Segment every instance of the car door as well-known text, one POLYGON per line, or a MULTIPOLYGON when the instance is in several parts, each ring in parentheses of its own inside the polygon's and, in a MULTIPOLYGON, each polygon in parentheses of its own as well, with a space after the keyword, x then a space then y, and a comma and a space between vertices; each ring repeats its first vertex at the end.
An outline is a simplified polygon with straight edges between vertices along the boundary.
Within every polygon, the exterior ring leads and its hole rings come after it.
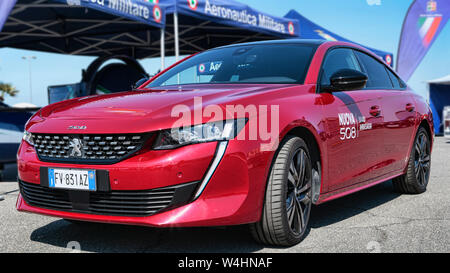
POLYGON ((383 135, 383 147, 381 148, 380 161, 377 168, 381 176, 394 175, 402 171, 405 166, 415 128, 415 103, 413 98, 406 89, 406 85, 381 61, 361 51, 354 51, 369 78, 366 89, 374 90, 378 90, 382 93, 380 105, 383 110, 383 123, 382 127, 383 135))
POLYGON ((357 52, 356 55, 370 75, 377 75, 378 83, 368 82, 367 88, 375 89, 377 88, 382 92, 381 105, 383 112, 383 126, 384 144, 380 169, 383 175, 396 174, 403 171, 410 149, 414 136, 416 116, 415 107, 415 102, 410 92, 406 90, 406 85, 384 64, 380 61, 362 52, 357 52), (390 80, 388 84, 387 80, 380 81, 381 78, 390 80))
MULTIPOLYGON (((377 174, 376 166, 379 162, 379 151, 382 146, 381 128, 383 123, 382 110, 380 105, 381 95, 378 90, 365 90, 361 89, 335 92, 321 92, 325 122, 327 130, 328 168, 328 174, 329 180, 326 186, 328 191, 335 190, 373 179, 377 174)), ((319 80, 320 86, 330 85, 330 78, 337 71, 343 69, 351 69, 363 71, 351 48, 335 48, 327 52, 322 66, 319 80)))
POLYGON ((411 147, 413 141, 415 136, 416 124, 416 118, 417 114, 415 110, 415 102, 409 91, 398 89, 394 89, 390 90, 385 90, 382 100, 382 103, 384 111, 384 129, 386 137, 385 145, 384 162, 388 163, 386 166, 386 172, 396 174, 404 171, 411 147))

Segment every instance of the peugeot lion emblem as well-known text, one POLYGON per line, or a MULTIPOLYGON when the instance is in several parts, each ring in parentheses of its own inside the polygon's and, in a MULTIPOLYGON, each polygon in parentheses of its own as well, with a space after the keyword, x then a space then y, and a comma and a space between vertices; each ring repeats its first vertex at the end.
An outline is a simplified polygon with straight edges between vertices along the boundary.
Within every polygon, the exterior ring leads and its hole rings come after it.
POLYGON ((82 157, 82 148, 83 144, 81 140, 78 138, 73 138, 70 142, 70 148, 72 148, 72 150, 70 156, 82 157))

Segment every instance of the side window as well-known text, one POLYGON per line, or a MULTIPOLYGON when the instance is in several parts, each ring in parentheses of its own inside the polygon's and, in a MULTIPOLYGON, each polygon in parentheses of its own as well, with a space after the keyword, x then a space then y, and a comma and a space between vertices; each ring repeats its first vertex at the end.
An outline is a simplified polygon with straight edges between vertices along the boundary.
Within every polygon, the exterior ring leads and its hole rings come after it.
POLYGON ((354 51, 364 69, 364 71, 368 77, 368 81, 365 88, 374 89, 392 89, 393 85, 383 64, 372 57, 366 54, 359 51, 354 51))
POLYGON ((390 69, 386 68, 387 71, 394 87, 394 89, 402 89, 406 86, 405 85, 390 69))
POLYGON ((360 67, 356 58, 351 49, 343 48, 338 48, 331 51, 326 55, 325 60, 322 67, 322 75, 320 81, 321 85, 325 86, 330 85, 330 79, 333 74, 338 71, 342 69, 351 69, 361 71, 360 67))

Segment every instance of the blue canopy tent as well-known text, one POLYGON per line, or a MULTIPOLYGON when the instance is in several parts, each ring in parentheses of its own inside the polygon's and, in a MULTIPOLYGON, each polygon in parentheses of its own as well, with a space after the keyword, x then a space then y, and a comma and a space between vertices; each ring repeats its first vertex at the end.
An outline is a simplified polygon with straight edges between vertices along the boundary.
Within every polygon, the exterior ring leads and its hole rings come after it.
POLYGON ((160 43, 161 31, 165 24, 165 10, 162 6, 142 0, 43 0, 1 0, 0 23, 7 18, 2 30, 0 24, 0 47, 8 47, 75 55, 97 56, 114 55, 127 55, 139 59, 155 53, 161 54, 162 47, 160 43))
POLYGON ((429 81, 428 84, 429 88, 430 106, 432 110, 435 134, 439 135, 443 134, 443 119, 442 121, 443 114, 443 110, 445 106, 450 106, 450 75, 441 78, 429 81))
POLYGON ((244 4, 235 1, 215 0, 18 0, 8 19, 0 36, 0 47, 10 47, 67 54, 96 56, 109 55, 126 55, 138 58, 156 57, 160 55, 163 68, 165 54, 175 55, 177 60, 180 54, 190 54, 210 48, 233 43, 271 39, 296 37, 298 33, 298 21, 269 15, 258 11, 244 4), (174 46, 166 48, 165 44, 174 46))
POLYGON ((173 53, 177 59, 180 54, 190 54, 210 48, 228 44, 261 40, 291 38, 298 36, 299 25, 297 20, 273 16, 259 11, 249 6, 239 2, 230 0, 155 0, 164 7, 168 15, 166 19, 166 43, 170 44, 173 40, 174 47, 166 50, 169 53, 173 53))
MULTIPOLYGON (((161 66, 164 67, 164 58, 166 54, 175 55, 177 60, 180 54, 190 54, 207 49, 228 44, 261 40, 291 38, 348 40, 325 30, 294 11, 289 12, 285 17, 276 17, 259 11, 242 3, 230 0, 18 0, 8 18, 0 35, 0 47, 10 47, 78 55, 100 56, 107 55, 127 55, 138 59, 161 56, 161 66), (174 46, 166 48, 166 44, 174 46)), ((392 54, 371 49, 376 53, 392 63, 392 54)), ((16 0, 2 0, 2 5, 7 2, 12 2, 16 0)), ((4 15, 6 9, 2 8, 0 18, 4 15)))
POLYGON ((17 0, 4 0, 0 2, 0 32, 8 16, 16 1, 17 0))
POLYGON ((356 43, 325 29, 317 24, 316 24, 303 16, 296 11, 291 9, 285 16, 285 18, 290 18, 298 20, 300 26, 299 31, 298 38, 307 39, 316 39, 332 41, 342 41, 357 44, 364 47, 368 49, 377 55, 381 58, 388 64, 393 68, 393 54, 391 53, 375 49, 356 43))

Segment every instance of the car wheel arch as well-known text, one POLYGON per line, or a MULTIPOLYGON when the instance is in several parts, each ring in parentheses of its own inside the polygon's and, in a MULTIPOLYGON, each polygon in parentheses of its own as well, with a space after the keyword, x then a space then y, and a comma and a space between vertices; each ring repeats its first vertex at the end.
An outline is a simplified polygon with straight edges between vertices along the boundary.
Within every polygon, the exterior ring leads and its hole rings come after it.
MULTIPOLYGON (((306 143, 308 147, 313 164, 313 168, 318 169, 320 184, 319 190, 325 189, 324 180, 324 171, 326 167, 324 163, 324 147, 320 146, 320 141, 319 134, 311 124, 303 120, 301 123, 296 122, 290 124, 283 129, 280 134, 279 139, 279 144, 285 139, 289 136, 296 136, 302 138, 306 143)), ((279 145, 278 145, 272 154, 271 163, 267 169, 266 174, 265 188, 264 193, 266 192, 267 188, 267 180, 270 170, 277 155, 279 149, 279 145)))
MULTIPOLYGON (((421 128, 424 128, 426 131, 430 139, 431 150, 432 150, 433 144, 433 136, 429 122, 426 118, 422 118, 421 121, 419 118, 418 122, 417 120, 418 124, 411 138, 410 143, 410 148, 406 156, 408 156, 405 158, 409 158, 413 149, 414 143, 416 136, 421 128)), ((406 173, 408 165, 405 161, 405 165, 403 168, 403 173, 406 173)))
POLYGON ((422 120, 417 128, 416 133, 416 135, 420 128, 421 127, 423 127, 426 131, 430 139, 431 148, 433 145, 433 140, 432 136, 433 136, 429 122, 427 119, 422 119, 422 120))
POLYGON ((288 131, 279 139, 283 140, 286 136, 291 135, 297 136, 303 138, 308 146, 308 148, 311 154, 311 158, 313 162, 322 162, 321 154, 321 150, 315 135, 311 132, 311 130, 306 127, 302 126, 299 126, 292 128, 288 131))

